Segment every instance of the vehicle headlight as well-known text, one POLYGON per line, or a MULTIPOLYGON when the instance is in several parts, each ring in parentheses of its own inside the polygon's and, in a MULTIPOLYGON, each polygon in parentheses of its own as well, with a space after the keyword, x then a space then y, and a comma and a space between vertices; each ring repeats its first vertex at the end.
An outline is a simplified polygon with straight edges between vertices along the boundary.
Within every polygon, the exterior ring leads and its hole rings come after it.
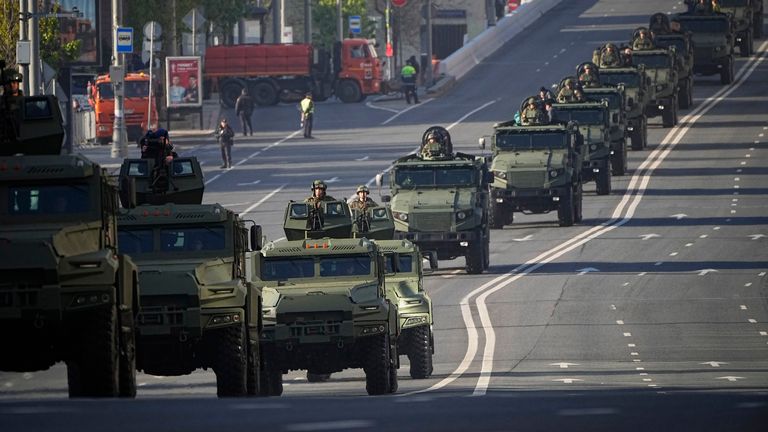
POLYGON ((472 211, 471 209, 469 210, 459 211, 456 213, 456 217, 457 221, 462 221, 466 219, 472 215, 472 211))
POLYGON ((549 172, 551 178, 557 177, 559 174, 558 170, 551 170, 550 173, 549 172))
POLYGON ((267 308, 271 308, 277 306, 280 298, 278 291, 272 288, 265 287, 262 291, 262 303, 263 307, 267 308))
POLYGON ((393 211, 393 217, 402 221, 407 221, 408 219, 408 214, 403 212, 401 212, 393 211))
POLYGON ((369 303, 375 301, 378 297, 378 287, 375 285, 367 285, 362 287, 354 288, 350 293, 350 297, 353 303, 359 304, 364 303, 369 303))
POLYGON ((714 51, 717 52, 724 50, 724 47, 722 46, 718 46, 714 48, 714 51))
POLYGON ((665 85, 663 84, 657 84, 656 86, 656 90, 659 91, 663 90, 665 87, 665 85))
POLYGON ((595 144, 591 144, 589 148, 590 148, 591 151, 593 151, 597 150, 597 145, 595 144))

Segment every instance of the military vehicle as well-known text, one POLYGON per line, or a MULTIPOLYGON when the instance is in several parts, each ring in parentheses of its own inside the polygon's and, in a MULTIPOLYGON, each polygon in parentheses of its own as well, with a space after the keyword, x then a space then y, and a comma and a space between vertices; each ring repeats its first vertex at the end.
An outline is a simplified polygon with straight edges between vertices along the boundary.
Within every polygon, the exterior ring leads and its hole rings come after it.
POLYGON ((706 75, 720 74, 721 84, 730 84, 734 77, 734 45, 735 37, 732 20, 729 15, 720 13, 704 14, 682 13, 673 16, 672 22, 684 32, 692 32, 694 45, 694 73, 706 75))
POLYGON ((565 123, 576 122, 585 142, 581 149, 581 155, 583 159, 581 179, 583 183, 595 181, 596 185, 596 194, 601 195, 607 195, 611 193, 612 185, 612 170, 610 164, 611 157, 613 152, 611 143, 608 101, 602 100, 598 102, 588 101, 574 103, 554 104, 552 113, 553 121, 565 123))
POLYGON ((120 177, 122 186, 128 184, 121 196, 124 208, 118 217, 118 232, 121 252, 130 254, 139 266, 139 280, 141 284, 141 312, 137 321, 138 368, 148 374, 168 376, 189 374, 199 368, 212 368, 216 375, 218 396, 258 395, 261 366, 259 343, 261 328, 261 292, 246 279, 247 263, 251 250, 259 250, 262 242, 261 228, 254 224, 247 230, 245 221, 219 204, 202 204, 203 176, 198 160, 192 157, 176 157, 166 165, 164 158, 126 159, 121 166, 120 177))
POLYGON ((386 266, 384 256, 377 243, 366 238, 351 238, 352 222, 350 210, 346 203, 339 201, 323 201, 317 209, 312 204, 291 202, 286 209, 284 226, 287 239, 301 234, 307 237, 302 240, 288 240, 268 243, 254 261, 254 274, 264 294, 264 326, 262 337, 264 372, 261 379, 266 394, 276 396, 282 394, 282 375, 291 370, 306 369, 309 377, 321 377, 350 368, 362 368, 366 376, 366 391, 371 395, 394 393, 397 389, 399 319, 397 305, 388 300, 385 279, 386 266), (309 238, 320 234, 317 218, 343 238, 309 238), (347 218, 345 224, 339 214, 347 218))
POLYGON ((736 38, 735 44, 739 46, 740 56, 746 57, 754 53, 754 39, 761 37, 756 35, 757 31, 762 29, 762 22, 756 24, 756 19, 755 14, 759 14, 762 19, 762 0, 719 0, 720 11, 732 16, 736 38))
MULTIPOLYGON (((494 178, 490 186, 490 200, 489 225, 495 230, 513 222, 514 211, 529 214, 548 213, 557 209, 559 226, 570 226, 582 220, 582 151, 583 139, 576 123, 522 126, 512 121, 495 124, 490 144, 493 156, 491 168, 494 178)), ((480 138, 481 147, 486 148, 486 138, 480 138)))
MULTIPOLYGON (((602 85, 613 86, 623 85, 625 90, 625 110, 627 118, 627 128, 631 142, 631 150, 641 150, 647 147, 647 118, 645 114, 646 107, 654 95, 655 89, 650 85, 649 80, 645 75, 644 66, 621 65, 616 67, 600 67, 599 72, 599 78, 602 85)), ((602 47, 595 50, 592 60, 599 59, 600 53, 606 47, 602 47)))
MULTIPOLYGON (((448 260, 463 256, 466 260, 466 271, 471 274, 481 273, 489 267, 488 182, 492 179, 485 158, 453 151, 448 131, 438 125, 428 128, 422 138, 422 146, 420 152, 397 159, 391 168, 389 185, 392 196, 383 196, 384 202, 389 202, 395 219, 395 238, 409 240, 418 245, 422 252, 433 254, 440 260, 448 260)), ((377 183, 381 186, 381 176, 377 176, 377 183)))
POLYGON ((644 73, 650 80, 650 86, 654 88, 654 96, 646 106, 646 118, 652 118, 661 115, 663 127, 669 128, 675 126, 678 121, 678 76, 676 67, 677 61, 677 56, 675 47, 646 50, 637 50, 633 52, 633 65, 644 65, 644 73))
POLYGON ((678 76, 678 106, 682 109, 689 109, 693 104, 693 82, 694 50, 692 35, 690 32, 680 32, 676 25, 674 29, 665 13, 657 13, 651 16, 651 23, 650 27, 654 34, 653 41, 658 48, 667 48, 674 47, 677 57, 676 68, 678 76))
POLYGON ((138 308, 137 270, 131 259, 117 251, 117 186, 100 166, 80 155, 61 155, 64 130, 58 101, 54 96, 6 97, 8 103, 18 108, 6 111, 0 102, 0 340, 3 350, 0 360, 0 370, 24 372, 48 369, 58 361, 66 361, 69 397, 132 397, 136 395, 134 321, 138 308))

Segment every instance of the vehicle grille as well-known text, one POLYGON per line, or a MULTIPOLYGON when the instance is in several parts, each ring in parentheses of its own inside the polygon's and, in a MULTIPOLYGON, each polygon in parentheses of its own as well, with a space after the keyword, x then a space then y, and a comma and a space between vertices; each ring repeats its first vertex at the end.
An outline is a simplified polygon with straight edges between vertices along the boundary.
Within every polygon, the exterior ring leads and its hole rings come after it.
POLYGON ((409 215, 410 219, 409 224, 413 230, 422 231, 438 231, 450 229, 453 218, 453 212, 443 211, 445 212, 421 213, 412 213, 409 215))
POLYGON ((186 308, 182 308, 177 306, 147 307, 142 305, 141 311, 138 317, 138 325, 183 325, 183 315, 186 308))
POLYGON ((508 176, 508 183, 514 188, 535 188, 542 187, 546 181, 546 170, 536 170, 538 171, 511 172, 508 176))
POLYGON ((291 337, 326 335, 335 335, 340 334, 341 325, 344 320, 352 320, 351 313, 346 314, 341 311, 334 311, 322 312, 319 311, 315 312, 287 313, 278 316, 278 323, 289 325, 291 337))

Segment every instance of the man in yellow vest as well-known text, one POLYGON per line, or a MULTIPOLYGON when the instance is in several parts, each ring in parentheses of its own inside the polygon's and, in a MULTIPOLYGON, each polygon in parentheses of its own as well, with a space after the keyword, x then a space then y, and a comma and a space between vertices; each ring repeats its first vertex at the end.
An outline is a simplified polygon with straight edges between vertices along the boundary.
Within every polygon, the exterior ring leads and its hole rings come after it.
POLYGON ((314 108, 314 104, 311 93, 306 93, 305 98, 301 101, 299 106, 301 113, 301 124, 303 128, 305 138, 313 138, 312 134, 313 120, 314 108))
POLYGON ((416 90, 416 70, 409 60, 401 70, 401 79, 406 100, 407 104, 410 104, 411 96, 412 96, 415 104, 418 104, 419 102, 416 90))

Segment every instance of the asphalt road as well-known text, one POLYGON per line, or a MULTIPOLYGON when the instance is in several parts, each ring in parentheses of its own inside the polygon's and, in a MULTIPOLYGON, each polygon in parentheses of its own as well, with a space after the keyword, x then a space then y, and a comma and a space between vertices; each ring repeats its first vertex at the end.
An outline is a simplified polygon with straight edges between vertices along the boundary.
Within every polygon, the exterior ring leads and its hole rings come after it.
MULTIPOLYGON (((768 42, 760 40, 752 58, 738 58, 735 84, 722 87, 718 77, 696 77, 693 108, 682 113, 679 127, 662 129, 660 117, 650 121, 648 150, 629 153, 629 174, 614 179, 612 195, 596 197, 593 183, 585 186, 584 223, 568 228, 557 227, 556 215, 516 216, 514 225, 492 232, 490 271, 481 275, 465 275, 463 259, 441 263, 441 269, 426 277, 426 288, 435 302, 435 376, 426 380, 409 379, 406 359, 401 370, 398 396, 366 397, 362 371, 344 371, 325 383, 309 384, 301 373, 288 374, 283 398, 216 401, 214 375, 204 370, 182 378, 140 375, 137 401, 67 401, 65 368, 60 364, 45 372, 22 374, 0 373, 0 424, 3 430, 202 430, 249 427, 283 431, 342 430, 606 430, 764 430, 768 424, 768 134, 768 42)), ((564 3, 473 71, 448 94, 415 106, 396 101, 343 104, 332 101, 318 104, 314 141, 301 138, 295 106, 285 105, 256 110, 256 136, 236 138, 233 170, 220 170, 218 148, 212 139, 175 140, 183 153, 198 156, 206 171, 206 202, 219 202, 262 225, 269 239, 279 239, 285 202, 305 198, 313 179, 325 179, 336 198, 351 196, 357 184, 369 182, 398 156, 414 151, 424 129, 434 124, 450 127, 456 150, 478 154, 477 138, 490 133, 492 123, 509 119, 523 98, 573 72, 577 64, 590 58, 592 49, 607 41, 623 41, 655 11, 676 11, 665 1, 587 0, 564 3)), ((95 160, 111 163, 107 149, 84 149, 95 160)))

